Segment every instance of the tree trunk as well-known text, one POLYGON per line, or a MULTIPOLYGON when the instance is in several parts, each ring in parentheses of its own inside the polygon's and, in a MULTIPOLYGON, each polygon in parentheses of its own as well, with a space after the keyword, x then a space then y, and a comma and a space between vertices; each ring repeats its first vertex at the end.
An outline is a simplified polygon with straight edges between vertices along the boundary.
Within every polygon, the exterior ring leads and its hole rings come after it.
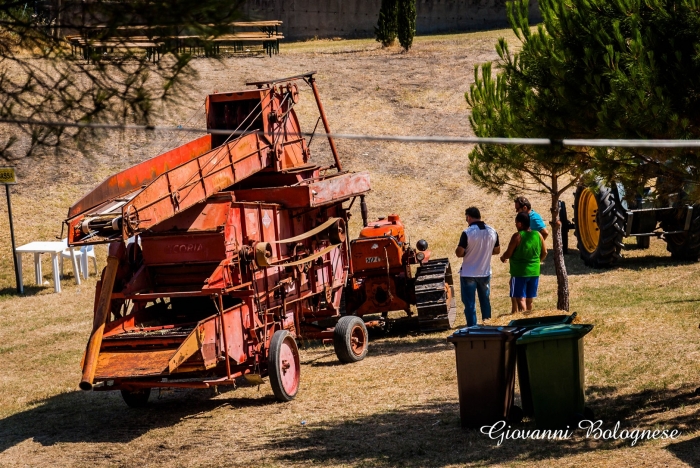
POLYGON ((561 233, 561 225, 559 217, 559 207, 558 176, 552 176, 551 205, 551 219, 553 246, 553 254, 555 270, 557 278, 557 310, 569 311, 569 296, 568 275, 565 264, 564 257, 561 233))

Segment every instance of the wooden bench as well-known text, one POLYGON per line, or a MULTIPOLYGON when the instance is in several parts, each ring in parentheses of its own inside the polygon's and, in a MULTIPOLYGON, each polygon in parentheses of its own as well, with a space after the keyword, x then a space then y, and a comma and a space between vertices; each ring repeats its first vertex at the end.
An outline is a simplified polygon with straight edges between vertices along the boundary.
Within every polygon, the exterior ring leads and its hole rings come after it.
POLYGON ((107 29, 108 25, 96 25, 86 29, 83 35, 68 35, 64 37, 70 45, 74 56, 80 51, 81 56, 88 61, 108 51, 138 49, 145 50, 147 57, 155 62, 160 58, 161 50, 176 50, 181 53, 188 49, 192 53, 202 52, 205 56, 218 55, 222 46, 231 46, 235 52, 243 52, 246 48, 246 44, 259 43, 269 56, 279 53, 279 41, 285 38, 279 31, 282 21, 274 20, 245 22, 237 21, 222 26, 233 28, 232 33, 210 38, 205 38, 195 35, 179 35, 175 36, 155 35, 144 35, 150 32, 164 32, 160 26, 139 25, 120 26, 115 29, 126 34, 109 37, 101 37, 100 33, 107 29), (255 28, 255 31, 236 31, 240 28, 255 28), (133 35, 125 33, 133 30, 133 35))
POLYGON ((167 49, 174 48, 181 52, 189 51, 191 53, 201 50, 205 56, 218 55, 221 51, 221 47, 229 45, 234 49, 234 52, 243 52, 245 49, 245 43, 260 43, 267 54, 271 56, 279 53, 279 41, 285 38, 282 34, 272 34, 261 32, 239 32, 241 33, 227 34, 212 38, 203 38, 199 36, 181 36, 161 37, 160 40, 165 44, 167 49))
POLYGON ((148 58, 154 62, 160 57, 160 44, 154 41, 148 40, 144 37, 135 37, 115 38, 106 40, 94 41, 87 40, 80 36, 65 36, 71 45, 73 55, 76 55, 77 50, 80 50, 82 57, 89 62, 93 58, 95 53, 99 54, 103 54, 108 51, 113 52, 115 49, 120 50, 140 49, 145 51, 148 58))

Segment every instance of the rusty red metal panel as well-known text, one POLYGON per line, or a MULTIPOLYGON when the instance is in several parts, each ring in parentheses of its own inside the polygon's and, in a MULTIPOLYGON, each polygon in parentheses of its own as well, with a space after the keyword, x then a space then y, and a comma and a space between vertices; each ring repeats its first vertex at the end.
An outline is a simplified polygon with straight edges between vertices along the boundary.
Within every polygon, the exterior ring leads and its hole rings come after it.
POLYGON ((288 208, 301 208, 322 206, 370 192, 370 181, 368 172, 343 174, 321 180, 295 186, 262 188, 258 189, 235 190, 236 199, 240 201, 257 201, 278 203, 288 208))
MULTIPOLYGON (((261 240, 268 242, 279 240, 283 238, 279 234, 278 228, 280 221, 277 214, 277 211, 274 206, 261 206, 259 214, 260 219, 259 220, 261 231, 261 240)), ((277 249, 273 249, 273 255, 276 250, 277 249)))
POLYGON ((230 358, 234 360, 237 364, 241 364, 247 360, 245 349, 245 337, 243 329, 243 322, 242 315, 248 312, 247 306, 243 305, 225 311, 223 315, 224 319, 224 328, 227 335, 228 354, 230 358))
POLYGON ((326 179, 310 184, 312 189, 311 195, 310 206, 322 206, 333 202, 369 192, 370 188, 370 180, 369 173, 365 172, 345 174, 339 176, 326 179))
POLYGON ((95 375, 95 380, 129 377, 135 377, 165 374, 168 368, 168 362, 175 352, 175 349, 160 349, 158 350, 138 350, 132 351, 103 350, 99 353, 97 368, 95 375))
POLYGON ((180 235, 143 236, 141 240, 145 265, 166 264, 181 264, 193 262, 214 262, 218 263, 225 258, 224 237, 222 232, 215 233, 204 233, 180 235))
POLYGON ((273 161, 266 147, 261 147, 262 143, 257 135, 248 135, 203 155, 160 176, 122 208, 124 219, 124 237, 129 237, 134 234, 149 228, 202 201, 220 191, 270 165, 273 161))
POLYGON ((149 232, 156 233, 183 231, 187 231, 191 232, 219 230, 223 229, 226 222, 233 197, 233 192, 222 192, 204 202, 196 205, 153 227, 149 232))
POLYGON ((108 178, 70 207, 67 218, 72 218, 107 201, 124 195, 139 189, 165 172, 211 150, 211 135, 205 135, 186 144, 148 160, 127 169, 108 178))
POLYGON ((303 137, 299 136, 301 129, 296 113, 292 112, 287 112, 287 118, 284 123, 284 129, 280 143, 282 147, 282 154, 280 163, 281 169, 289 169, 299 167, 308 162, 310 152, 303 137))

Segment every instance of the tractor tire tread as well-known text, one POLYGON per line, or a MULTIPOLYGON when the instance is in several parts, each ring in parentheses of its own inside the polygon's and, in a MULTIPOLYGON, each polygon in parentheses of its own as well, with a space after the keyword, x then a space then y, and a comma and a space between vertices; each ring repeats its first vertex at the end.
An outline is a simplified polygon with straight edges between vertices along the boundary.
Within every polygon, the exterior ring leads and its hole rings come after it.
POLYGON ((588 267, 601 268, 613 266, 620 257, 620 252, 623 246, 622 241, 625 232, 624 228, 625 218, 620 212, 621 208, 617 199, 617 192, 599 183, 596 187, 579 186, 576 191, 574 201, 574 213, 578 219, 579 200, 584 190, 588 189, 594 192, 598 207, 596 220, 599 227, 599 241, 595 251, 590 254, 585 248, 581 238, 578 221, 576 221, 575 234, 581 258, 588 267))

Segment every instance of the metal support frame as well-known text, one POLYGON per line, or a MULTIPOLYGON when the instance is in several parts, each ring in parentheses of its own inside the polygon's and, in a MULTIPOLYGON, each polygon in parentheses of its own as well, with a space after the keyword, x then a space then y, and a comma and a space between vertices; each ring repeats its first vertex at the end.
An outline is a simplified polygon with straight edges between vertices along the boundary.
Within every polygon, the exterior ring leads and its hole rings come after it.
POLYGON ((632 233, 632 223, 636 214, 642 214, 648 212, 657 212, 672 211, 677 209, 673 207, 655 208, 649 208, 626 211, 625 237, 646 237, 676 234, 681 234, 686 232, 689 230, 692 221, 693 207, 689 205, 686 205, 686 216, 683 230, 671 231, 666 231, 662 230, 644 233, 632 233))

